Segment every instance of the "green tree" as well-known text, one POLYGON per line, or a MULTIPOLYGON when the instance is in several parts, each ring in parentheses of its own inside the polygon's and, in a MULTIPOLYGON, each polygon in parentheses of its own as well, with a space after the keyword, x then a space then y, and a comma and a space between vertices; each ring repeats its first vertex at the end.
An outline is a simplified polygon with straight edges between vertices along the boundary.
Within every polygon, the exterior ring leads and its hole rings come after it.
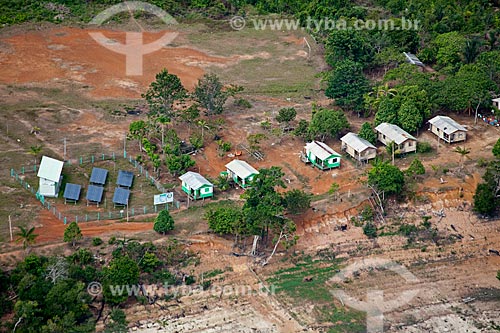
POLYGON ((365 122, 361 127, 359 132, 358 134, 360 138, 362 138, 375 145, 377 141, 377 136, 371 124, 367 122, 365 122))
POLYGON ((139 121, 134 121, 130 123, 129 128, 129 136, 132 138, 137 140, 139 144, 139 150, 142 151, 142 142, 147 132, 147 127, 148 127, 145 121, 143 120, 137 120, 139 121))
POLYGON ((432 45, 437 48, 436 58, 436 62, 438 66, 446 71, 451 72, 455 71, 459 66, 462 60, 463 49, 465 49, 466 41, 465 37, 456 31, 445 33, 439 35, 432 41, 432 45))
POLYGON ((325 49, 325 56, 327 63, 334 68, 340 61, 349 60, 360 63, 365 67, 373 60, 373 48, 369 44, 362 31, 356 30, 341 30, 334 29, 330 33, 326 42, 325 49))
POLYGON ((466 39, 463 52, 463 59, 466 64, 470 64, 475 62, 476 59, 481 52, 482 41, 478 38, 474 37, 470 39, 466 39))
POLYGON ((271 226, 283 215, 284 209, 281 195, 276 191, 276 187, 287 188, 282 178, 284 174, 280 168, 274 166, 268 169, 264 168, 259 170, 259 174, 255 176, 252 182, 252 187, 245 191, 244 198, 246 201, 243 207, 243 219, 249 230, 249 234, 264 236, 268 233, 271 226))
POLYGON ((284 108, 280 109, 277 116, 276 117, 276 122, 277 120, 280 124, 284 124, 287 128, 288 127, 290 122, 294 120, 297 114, 297 111, 293 107, 291 108, 284 108))
POLYGON ((415 158, 411 163, 409 167, 405 172, 408 175, 412 177, 414 177, 420 175, 424 175, 425 173, 425 168, 422 163, 418 158, 415 158))
POLYGON ((288 213, 293 214, 300 214, 304 212, 310 208, 311 198, 311 194, 305 192, 297 189, 292 190, 285 193, 283 198, 285 207, 288 213))
POLYGON ((495 213, 497 206, 497 200, 494 194, 494 192, 490 185, 486 183, 478 184, 473 198, 474 202, 474 210, 478 213, 483 215, 487 215, 491 216, 495 213))
POLYGON ((495 144, 492 150, 493 155, 497 158, 500 158, 500 137, 495 144))
POLYGON ((484 69, 484 67, 474 64, 469 64, 461 67, 457 73, 448 77, 443 81, 439 83, 440 87, 440 91, 436 96, 436 103, 442 108, 452 111, 459 112, 467 111, 470 113, 479 107, 489 107, 491 103, 491 96, 492 92, 498 92, 498 88, 494 81, 491 80, 488 73, 484 69))
POLYGON ((423 122, 423 118, 422 115, 415 105, 412 103, 404 102, 401 106, 397 112, 397 117, 399 126, 403 129, 409 132, 415 132, 419 129, 423 122))
POLYGON ((83 238, 80 228, 76 222, 71 222, 66 228, 64 232, 64 236, 63 241, 72 243, 72 246, 75 247, 77 241, 83 238))
POLYGON ((111 304, 120 304, 128 299, 128 295, 127 290, 121 287, 128 285, 133 285, 138 283, 139 279, 139 268, 136 262, 127 256, 114 257, 110 262, 109 266, 103 269, 104 276, 103 293, 105 301, 111 304))
POLYGON ((166 158, 165 162, 168 169, 171 175, 175 176, 179 174, 183 173, 189 168, 195 165, 195 161, 188 155, 183 154, 181 155, 177 155, 169 154, 166 158))
POLYGON ((183 86, 178 76, 169 73, 167 69, 164 69, 157 74, 156 73, 155 80, 150 85, 146 93, 142 95, 148 104, 150 110, 151 116, 156 117, 164 116, 168 119, 174 118, 174 112, 173 107, 176 102, 184 100, 187 96, 187 91, 183 86))
POLYGON ((35 229, 34 227, 28 229, 21 226, 19 226, 20 231, 16 234, 17 237, 16 242, 22 242, 23 246, 23 250, 24 248, 25 250, 30 248, 30 246, 34 244, 38 235, 34 233, 35 229))
POLYGON ((111 310, 111 312, 109 316, 109 321, 105 324, 104 333, 125 333, 129 332, 128 327, 128 321, 127 323, 125 312, 121 309, 116 308, 111 310))
POLYGON ((154 226, 154 228, 153 228, 156 232, 161 233, 165 236, 165 233, 174 229, 174 220, 171 216, 168 210, 162 210, 155 219, 154 226))
POLYGON ((206 110, 207 115, 219 114, 223 112, 223 107, 229 95, 223 88, 224 88, 219 78, 216 74, 205 74, 198 82, 194 90, 193 96, 197 102, 206 110))
POLYGON ((210 229, 214 232, 221 235, 228 234, 237 234, 242 232, 244 230, 241 230, 242 213, 241 209, 233 207, 221 207, 214 210, 210 210, 205 213, 204 218, 207 222, 210 229))
POLYGON ((398 103, 392 98, 386 96, 381 99, 378 108, 377 113, 376 111, 374 122, 377 127, 381 123, 386 122, 392 124, 398 125, 398 103))
POLYGON ((309 132, 312 136, 317 137, 321 137, 322 142, 326 137, 335 137, 342 131, 349 128, 349 123, 343 111, 324 108, 318 108, 313 110, 313 115, 309 127, 309 132))
POLYGON ((387 162, 377 162, 368 173, 368 184, 375 187, 378 190, 386 194, 397 194, 401 193, 404 186, 404 175, 402 171, 397 167, 392 165, 387 162))
POLYGON ((293 133, 296 136, 300 137, 305 140, 309 140, 310 139, 309 126, 309 122, 303 119, 301 119, 298 124, 293 133))
POLYGON ((330 98, 334 99, 336 104, 341 107, 351 110, 359 111, 362 110, 364 101, 364 94, 368 92, 369 86, 368 81, 364 75, 362 69, 362 65, 351 60, 342 60, 344 61, 337 62, 333 70, 329 74, 327 78, 327 87, 325 91, 325 95, 330 98))

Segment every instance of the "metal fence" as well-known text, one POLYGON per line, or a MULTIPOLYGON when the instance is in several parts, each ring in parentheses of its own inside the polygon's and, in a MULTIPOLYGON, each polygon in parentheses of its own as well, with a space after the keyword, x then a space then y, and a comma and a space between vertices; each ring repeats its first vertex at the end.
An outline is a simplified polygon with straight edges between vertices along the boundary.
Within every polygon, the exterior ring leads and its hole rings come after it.
MULTIPOLYGON (((37 192, 36 187, 26 181, 24 175, 32 173, 37 173, 39 165, 34 165, 30 166, 21 166, 18 170, 10 169, 10 176, 16 180, 21 186, 35 196, 38 201, 50 212, 58 219, 65 224, 73 222, 83 222, 118 219, 121 220, 128 220, 135 217, 156 213, 163 209, 172 210, 180 209, 180 201, 175 201, 171 204, 135 206, 126 206, 118 210, 109 210, 105 212, 91 212, 75 215, 58 209, 56 205, 48 200, 37 192)), ((162 193, 166 193, 167 191, 160 182, 160 181, 153 177, 147 169, 124 151, 123 154, 99 154, 87 156, 82 156, 76 159, 65 161, 65 165, 71 165, 76 164, 80 165, 91 164, 107 160, 115 160, 118 158, 122 158, 126 160, 142 175, 162 193)))

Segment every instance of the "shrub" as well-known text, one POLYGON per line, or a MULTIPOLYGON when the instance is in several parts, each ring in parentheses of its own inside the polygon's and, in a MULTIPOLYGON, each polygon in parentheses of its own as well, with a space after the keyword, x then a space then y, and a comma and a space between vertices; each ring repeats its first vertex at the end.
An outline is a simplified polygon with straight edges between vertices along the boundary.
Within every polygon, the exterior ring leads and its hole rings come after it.
POLYGON ((244 108, 252 108, 252 104, 247 100, 243 98, 238 98, 234 103, 236 106, 244 108))
POLYGON ((432 151, 433 149, 430 143, 426 142, 417 142, 417 152, 420 153, 427 153, 432 151))
POLYGON ((162 210, 158 215, 155 220, 153 229, 157 232, 160 233, 164 234, 169 231, 173 230, 174 226, 174 221, 170 214, 168 210, 162 210))
POLYGON ((102 244, 103 244, 103 240, 101 238, 97 237, 96 237, 92 239, 92 242, 93 246, 98 246, 102 244))
POLYGON ((364 234, 368 237, 370 238, 374 238, 377 237, 377 229, 375 225, 371 222, 368 222, 364 225, 363 230, 364 234))
POLYGON ((113 236, 108 240, 108 244, 111 245, 115 244, 116 240, 116 238, 117 237, 113 236))

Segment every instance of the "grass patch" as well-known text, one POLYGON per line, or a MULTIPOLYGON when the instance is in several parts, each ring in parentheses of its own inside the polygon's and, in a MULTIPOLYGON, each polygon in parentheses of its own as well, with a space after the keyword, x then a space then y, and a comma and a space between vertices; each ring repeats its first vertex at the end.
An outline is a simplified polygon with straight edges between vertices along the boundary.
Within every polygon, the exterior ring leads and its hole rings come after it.
POLYGON ((334 275, 336 275, 341 267, 342 260, 338 259, 330 260, 315 260, 308 257, 300 259, 294 266, 276 271, 273 276, 267 279, 267 283, 273 287, 279 297, 283 297, 291 302, 295 308, 314 305, 313 315, 318 323, 325 326, 330 326, 328 332, 335 333, 353 333, 366 331, 365 320, 365 314, 346 307, 341 306, 330 292, 333 287, 327 283, 334 275))

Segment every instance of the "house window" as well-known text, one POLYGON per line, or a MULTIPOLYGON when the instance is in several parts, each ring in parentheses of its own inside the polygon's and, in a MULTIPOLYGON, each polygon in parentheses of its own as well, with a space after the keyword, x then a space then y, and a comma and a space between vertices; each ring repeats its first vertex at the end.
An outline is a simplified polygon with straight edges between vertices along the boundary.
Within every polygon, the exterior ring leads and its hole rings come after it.
POLYGON ((338 159, 337 158, 333 158, 332 160, 331 158, 331 163, 333 164, 338 162, 338 159))
POLYGON ((410 147, 413 145, 412 141, 409 141, 408 144, 409 148, 410 147))

